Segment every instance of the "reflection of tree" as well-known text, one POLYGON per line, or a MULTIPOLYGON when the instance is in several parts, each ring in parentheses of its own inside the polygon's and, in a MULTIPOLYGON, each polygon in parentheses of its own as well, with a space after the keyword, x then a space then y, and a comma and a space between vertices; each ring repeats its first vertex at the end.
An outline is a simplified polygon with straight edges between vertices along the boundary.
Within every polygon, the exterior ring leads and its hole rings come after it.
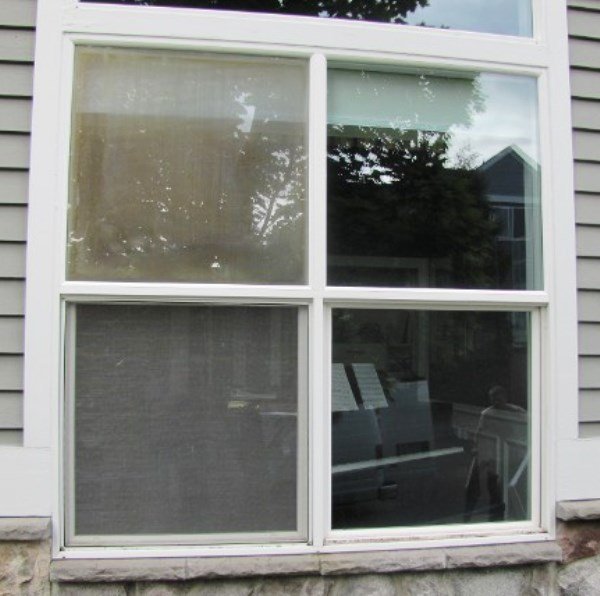
MULTIPOLYGON (((428 6, 429 0, 303 0, 112 0, 118 3, 129 4, 175 6, 195 8, 230 10, 311 16, 329 17, 346 19, 398 23, 404 23, 407 14, 414 11, 419 7, 428 6)), ((92 1, 105 1, 103 0, 88 0, 92 1)))
POLYGON ((443 400, 482 406, 487 406, 487 393, 491 387, 500 383, 510 390, 510 401, 527 409, 527 348, 518 344, 518 323, 525 324, 527 313, 498 313, 430 312, 429 316, 429 336, 430 364, 429 377, 432 391, 443 400))
POLYGON ((488 287, 494 283, 492 277, 494 269, 493 256, 496 226, 491 219, 483 180, 476 170, 448 166, 448 152, 451 141, 451 133, 336 126, 330 132, 329 155, 329 253, 335 255, 355 255, 375 257, 395 257, 450 260, 451 280, 430 280, 436 285, 450 285, 460 287, 488 287))
POLYGON ((266 93, 247 91, 258 88, 256 79, 249 77, 245 82, 241 79, 225 100, 232 105, 231 112, 236 113, 238 120, 232 141, 236 158, 226 165, 221 184, 232 186, 229 195, 223 202, 223 211, 229 211, 228 217, 239 220, 247 215, 248 219, 243 228, 246 244, 244 251, 257 279, 276 274, 284 277, 274 281, 296 281, 302 278, 304 267, 304 221, 306 185, 306 148, 304 142, 304 122, 294 112, 291 123, 282 113, 283 106, 299 104, 292 96, 293 91, 278 86, 278 91, 266 93), (248 122, 245 116, 248 111, 254 115, 248 122), (243 102, 239 101, 239 89, 243 90, 243 102), (239 193, 243 184, 243 194, 239 193))
POLYGON ((253 283, 298 283, 304 279, 306 156, 304 110, 304 64, 265 60, 256 65, 218 59, 215 64, 221 68, 212 87, 205 82, 205 67, 199 62, 197 88, 190 84, 185 91, 175 90, 157 98, 148 91, 152 79, 124 83, 108 101, 116 105, 134 89, 141 98, 129 113, 79 113, 74 128, 73 196, 82 198, 76 208, 71 211, 69 261, 74 278, 222 282, 253 283), (191 96, 199 99, 187 110, 172 109, 191 96))

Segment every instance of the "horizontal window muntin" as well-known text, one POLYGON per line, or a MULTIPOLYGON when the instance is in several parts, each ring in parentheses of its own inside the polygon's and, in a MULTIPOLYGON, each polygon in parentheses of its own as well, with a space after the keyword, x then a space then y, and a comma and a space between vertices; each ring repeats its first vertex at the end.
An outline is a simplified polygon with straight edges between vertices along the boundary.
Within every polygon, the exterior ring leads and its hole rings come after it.
POLYGON ((88 301, 101 300, 132 302, 143 302, 161 300, 177 302, 208 302, 213 301, 239 303, 246 301, 250 303, 276 304, 289 302, 306 304, 311 302, 318 293, 326 302, 349 305, 366 303, 381 304, 422 304, 426 308, 444 305, 460 308, 477 308, 484 307, 501 309, 509 305, 514 308, 526 308, 548 305, 550 295, 545 291, 481 290, 433 288, 385 288, 373 286, 357 287, 328 286, 324 287, 317 283, 313 285, 300 287, 290 286, 255 286, 172 284, 132 284, 97 282, 63 282, 61 286, 61 296, 66 300, 88 301))
MULTIPOLYGON (((498 0, 486 3, 481 0, 460 0, 452 2, 447 0, 406 0, 402 1, 386 0, 377 3, 367 0, 361 3, 344 0, 321 1, 289 0, 251 2, 231 0, 112 0, 113 5, 155 6, 162 7, 239 11, 249 13, 261 13, 271 15, 287 15, 368 22, 391 23, 395 25, 407 25, 527 37, 531 37, 533 28, 531 0, 498 0)), ((83 3, 110 3, 105 0, 79 0, 83 3)))
POLYGON ((306 308, 294 306, 93 302, 66 304, 66 416, 67 542, 71 546, 172 544, 237 544, 303 542, 307 541, 307 495, 306 308))

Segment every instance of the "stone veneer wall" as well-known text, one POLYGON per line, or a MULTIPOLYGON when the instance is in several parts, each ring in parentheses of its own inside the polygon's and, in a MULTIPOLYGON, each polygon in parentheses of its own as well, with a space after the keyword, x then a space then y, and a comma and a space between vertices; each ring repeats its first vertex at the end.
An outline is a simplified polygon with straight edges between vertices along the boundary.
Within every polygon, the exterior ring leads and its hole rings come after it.
MULTIPOLYGON (((391 569, 395 554, 345 555, 332 559, 310 575, 255 576, 229 579, 191 579, 183 581, 160 581, 164 574, 168 577, 181 571, 176 562, 172 564, 168 560, 124 562, 114 566, 114 576, 110 572, 111 566, 105 562, 73 562, 57 571, 51 562, 49 531, 49 520, 42 518, 0 519, 0 595, 63 596, 109 595, 160 596, 176 595, 215 596, 363 596, 511 596, 515 595, 538 596, 566 595, 573 596, 600 596, 600 520, 585 515, 564 514, 568 521, 559 521, 557 544, 562 548, 562 562, 521 564, 527 560, 528 545, 510 545, 427 551, 425 557, 406 560, 407 566, 436 560, 436 553, 446 552, 442 557, 448 566, 454 564, 459 568, 386 573, 391 569), (378 560, 382 573, 363 573, 366 567, 378 568, 378 560), (77 581, 77 571, 81 563, 82 576, 91 580, 86 582, 77 581), (138 571, 130 578, 126 578, 129 567, 138 571), (57 576, 71 581, 50 581, 57 576)), ((537 547, 536 561, 549 560, 557 549, 550 544, 537 547)), ((201 560, 186 560, 184 565, 186 577, 201 569, 201 560)), ((211 576, 227 574, 232 559, 222 560, 226 569, 219 569, 219 563, 213 564, 211 576)), ((253 572, 246 562, 243 572, 247 574, 253 572)))
POLYGON ((97 586, 78 584, 56 586, 54 593, 62 596, 99 595, 124 596, 128 595, 145 596, 188 595, 201 596, 279 596, 283 595, 304 596, 426 596, 484 596, 540 595, 553 594, 552 586, 556 585, 556 571, 553 565, 491 570, 461 570, 442 572, 423 572, 383 575, 344 576, 335 578, 312 577, 260 578, 241 580, 214 580, 173 583, 156 583, 116 584, 97 586))
POLYGON ((0 518, 0 596, 6 596, 27 595, 34 596, 50 594, 50 570, 51 554, 50 531, 50 520, 46 518, 0 518))

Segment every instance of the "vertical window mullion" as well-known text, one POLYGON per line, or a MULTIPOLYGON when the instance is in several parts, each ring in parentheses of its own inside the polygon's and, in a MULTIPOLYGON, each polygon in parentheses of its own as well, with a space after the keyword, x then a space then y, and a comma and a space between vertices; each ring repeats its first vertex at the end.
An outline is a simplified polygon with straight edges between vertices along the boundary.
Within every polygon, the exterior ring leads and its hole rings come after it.
POLYGON ((327 441, 326 406, 328 399, 325 385, 327 366, 324 351, 324 304, 322 298, 326 283, 326 206, 327 138, 326 134, 327 118, 327 64, 325 56, 315 53, 310 60, 308 121, 309 125, 309 218, 309 284, 314 296, 310 311, 309 365, 310 370, 309 417, 311 421, 309 437, 310 451, 309 471, 311 540, 316 547, 323 546, 328 503, 326 499, 329 476, 327 453, 327 441))
POLYGON ((325 56, 321 54, 315 54, 310 58, 308 115, 309 161, 309 227, 309 284, 315 293, 321 294, 325 287, 327 266, 324 258, 327 249, 326 242, 327 223, 326 219, 327 177, 327 64, 325 56))

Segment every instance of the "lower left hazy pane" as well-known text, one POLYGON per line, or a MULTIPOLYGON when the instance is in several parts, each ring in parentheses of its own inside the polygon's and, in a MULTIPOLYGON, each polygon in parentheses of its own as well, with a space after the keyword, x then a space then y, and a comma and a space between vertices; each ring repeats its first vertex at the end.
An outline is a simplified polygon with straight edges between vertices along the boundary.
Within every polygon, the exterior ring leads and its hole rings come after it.
POLYGON ((74 454, 75 535, 247 533, 297 530, 298 388, 298 312, 296 308, 81 305, 76 307, 74 406, 75 429, 74 454))

